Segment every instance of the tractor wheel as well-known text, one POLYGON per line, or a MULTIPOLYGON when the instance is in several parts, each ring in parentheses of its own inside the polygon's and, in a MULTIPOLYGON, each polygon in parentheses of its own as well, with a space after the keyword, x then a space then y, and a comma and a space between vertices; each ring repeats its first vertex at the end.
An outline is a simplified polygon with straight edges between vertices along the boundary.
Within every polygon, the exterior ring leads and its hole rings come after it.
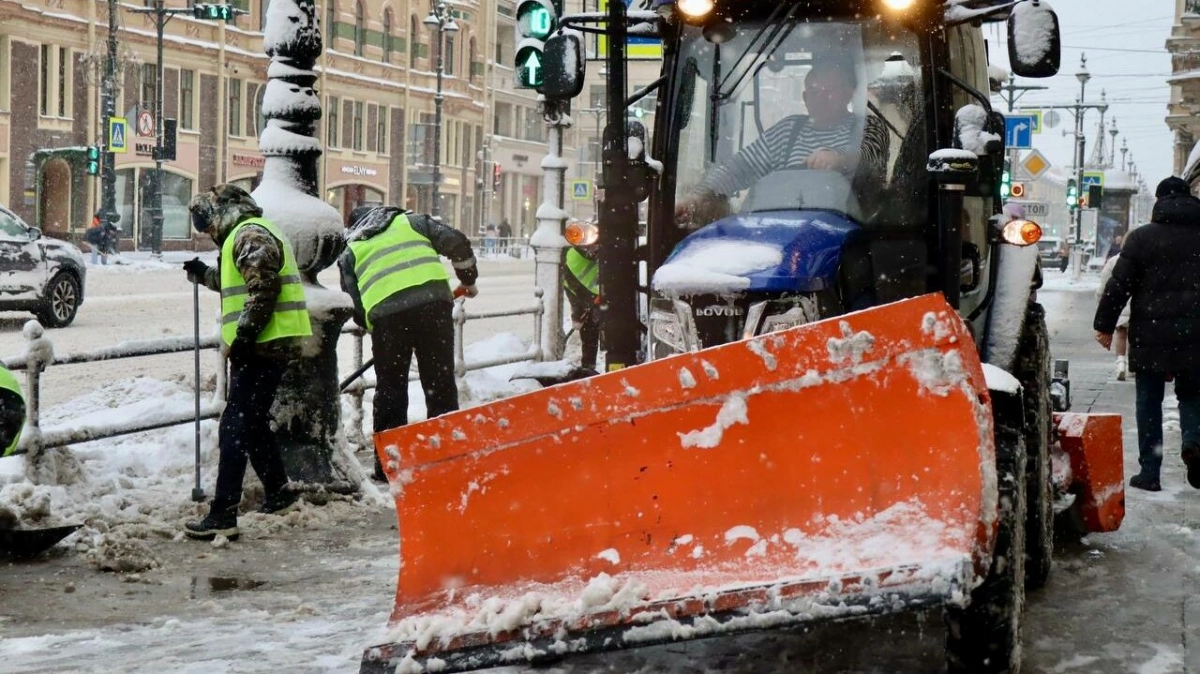
POLYGON ((1024 610, 1025 589, 1026 451, 1024 444, 1023 403, 1017 396, 993 391, 998 479, 998 526, 990 569, 982 584, 971 592, 969 604, 965 608, 952 606, 945 611, 947 671, 953 674, 1018 674, 1020 666, 1021 623, 1024 610))
POLYGON ((1050 436, 1051 412, 1049 385, 1052 376, 1049 349, 1049 341, 1044 309, 1040 304, 1030 301, 1026 317, 1024 333, 1018 355, 1016 374, 1023 388, 1025 428, 1024 439, 1027 455, 1027 480, 1026 589, 1033 590, 1044 586, 1049 576, 1052 563, 1054 528, 1053 493, 1051 482, 1050 436))

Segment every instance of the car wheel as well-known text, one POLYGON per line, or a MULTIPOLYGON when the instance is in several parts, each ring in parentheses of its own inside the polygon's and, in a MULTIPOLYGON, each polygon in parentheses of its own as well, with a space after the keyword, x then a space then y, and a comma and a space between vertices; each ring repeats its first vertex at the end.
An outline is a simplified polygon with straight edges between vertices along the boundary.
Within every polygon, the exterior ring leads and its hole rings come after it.
POLYGON ((73 321, 82 300, 80 284, 74 276, 67 272, 58 272, 47 287, 44 303, 34 314, 45 327, 54 328, 65 327, 73 321))

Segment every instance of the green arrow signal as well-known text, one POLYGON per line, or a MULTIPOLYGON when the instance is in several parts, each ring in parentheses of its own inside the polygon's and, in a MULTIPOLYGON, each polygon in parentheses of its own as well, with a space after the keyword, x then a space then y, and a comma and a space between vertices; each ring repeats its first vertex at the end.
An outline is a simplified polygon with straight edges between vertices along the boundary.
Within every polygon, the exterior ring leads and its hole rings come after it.
POLYGON ((538 87, 542 85, 542 76, 543 78, 541 55, 539 51, 534 50, 529 52, 521 67, 522 71, 522 85, 528 87, 538 87))

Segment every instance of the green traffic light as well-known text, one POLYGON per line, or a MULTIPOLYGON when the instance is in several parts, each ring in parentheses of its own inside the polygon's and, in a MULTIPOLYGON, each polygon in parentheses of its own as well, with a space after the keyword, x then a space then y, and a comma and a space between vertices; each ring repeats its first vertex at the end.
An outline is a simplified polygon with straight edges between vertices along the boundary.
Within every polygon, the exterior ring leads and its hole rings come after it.
POLYGON ((528 37, 544 41, 554 32, 556 21, 556 17, 548 7, 536 2, 525 2, 518 8, 518 28, 521 36, 528 37))
POLYGON ((518 62, 519 79, 521 86, 528 88, 534 88, 542 86, 543 80, 542 52, 536 49, 525 49, 518 62))

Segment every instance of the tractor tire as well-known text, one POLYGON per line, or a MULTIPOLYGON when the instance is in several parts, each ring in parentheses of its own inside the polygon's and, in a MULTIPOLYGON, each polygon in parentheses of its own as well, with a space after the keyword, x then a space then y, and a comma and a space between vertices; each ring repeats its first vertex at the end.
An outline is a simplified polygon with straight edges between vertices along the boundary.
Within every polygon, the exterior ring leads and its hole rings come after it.
POLYGON ((51 280, 46 288, 44 304, 34 311, 34 315, 45 328, 59 328, 68 326, 75 318, 82 300, 80 283, 72 273, 65 271, 60 271, 51 280))
POLYGON ((967 607, 949 606, 945 612, 946 632, 946 663, 949 674, 1018 674, 1020 667, 1021 627, 1024 610, 1025 591, 1026 451, 1024 444, 1023 402, 1017 396, 993 392, 998 479, 998 525, 990 568, 983 582, 971 592, 967 607))
POLYGON ((1052 564, 1054 533, 1053 490, 1051 480, 1050 442, 1052 411, 1049 389, 1052 374, 1044 307, 1032 300, 1027 311, 1024 332, 1017 359, 1016 375, 1022 386, 1025 418, 1024 440, 1027 453, 1026 471, 1027 477, 1026 590, 1033 590, 1043 587, 1049 578, 1052 564))

